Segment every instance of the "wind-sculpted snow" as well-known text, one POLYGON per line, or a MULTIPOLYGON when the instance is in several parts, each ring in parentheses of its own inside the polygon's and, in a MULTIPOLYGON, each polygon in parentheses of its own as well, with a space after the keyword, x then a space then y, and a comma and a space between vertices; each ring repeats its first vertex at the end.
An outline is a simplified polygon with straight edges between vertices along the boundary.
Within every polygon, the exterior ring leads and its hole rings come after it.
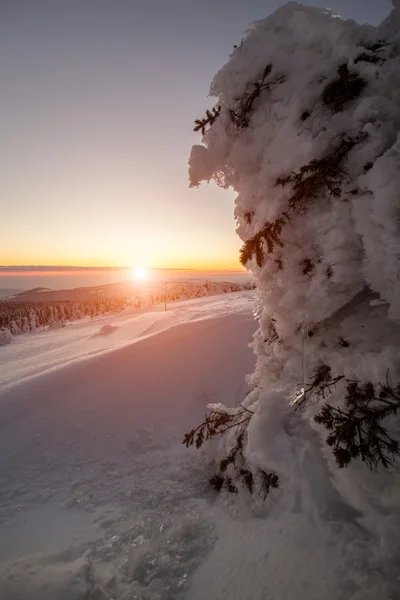
MULTIPOLYGON (((334 510, 339 532, 349 514, 355 542, 353 548, 342 542, 366 572, 364 581, 359 573, 346 593, 337 580, 345 562, 323 591, 303 594, 308 598, 397 598, 400 588, 394 572, 400 546, 393 532, 400 526, 398 464, 382 473, 385 457, 377 456, 378 473, 368 471, 366 452, 373 425, 361 441, 358 456, 344 453, 346 460, 358 458, 346 469, 338 470, 339 459, 325 443, 329 432, 313 420, 327 401, 332 412, 345 410, 346 385, 356 382, 371 385, 378 395, 384 385, 395 387, 400 379, 400 230, 399 226, 400 152, 399 136, 400 38, 400 7, 397 1, 390 17, 378 28, 344 20, 328 11, 289 2, 266 19, 255 23, 214 78, 210 91, 217 109, 196 124, 203 135, 201 144, 193 147, 188 167, 192 187, 211 179, 224 188, 232 187, 236 191, 235 210, 238 234, 243 241, 240 260, 254 273, 257 284, 256 313, 259 325, 253 343, 257 364, 249 379, 252 389, 242 405, 254 413, 246 432, 243 456, 248 468, 272 470, 279 475, 283 497, 278 498, 291 523, 293 511, 314 522, 323 538, 326 516, 334 510), (321 368, 332 374, 318 394, 308 388, 321 368), (375 578, 377 568, 387 575, 387 585, 375 578)), ((300 534, 308 539, 307 529, 293 524, 292 534, 284 532, 277 561, 288 556, 271 581, 272 597, 299 597, 298 589, 283 591, 285 573, 292 568, 291 546, 300 534)), ((235 444, 235 431, 230 430, 214 450, 217 466, 235 444)), ((398 417, 392 415, 385 421, 395 450, 389 458, 396 459, 400 429, 398 417)), ((231 598, 252 597, 246 586, 231 598)))
POLYGON ((263 295, 263 321, 273 316, 279 334, 295 343, 296 331, 302 322, 318 323, 345 304, 368 284, 390 303, 389 314, 395 317, 399 301, 400 250, 399 246, 397 189, 399 181, 397 132, 400 128, 397 92, 400 79, 400 69, 396 37, 383 42, 377 50, 373 49, 380 39, 380 30, 340 19, 329 12, 310 8, 291 2, 263 21, 257 22, 214 79, 211 90, 222 110, 219 118, 205 133, 202 147, 194 146, 190 161, 190 173, 193 186, 212 178, 225 187, 232 186, 238 193, 235 205, 239 236, 246 241, 259 232, 266 222, 272 222, 286 211, 293 185, 278 184, 280 179, 300 172, 301 168, 328 155, 345 141, 352 139, 354 144, 339 167, 342 173, 338 195, 329 187, 314 188, 315 197, 290 214, 290 223, 282 230, 281 243, 272 254, 268 253, 261 269, 253 258, 248 264, 257 275, 258 286, 263 295), (344 64, 366 84, 359 96, 334 112, 322 99, 325 88, 337 78, 337 69, 344 64), (260 78, 267 64, 271 66, 270 80, 281 82, 262 92, 253 105, 251 117, 245 127, 235 126, 230 115, 239 98, 244 98, 260 78))

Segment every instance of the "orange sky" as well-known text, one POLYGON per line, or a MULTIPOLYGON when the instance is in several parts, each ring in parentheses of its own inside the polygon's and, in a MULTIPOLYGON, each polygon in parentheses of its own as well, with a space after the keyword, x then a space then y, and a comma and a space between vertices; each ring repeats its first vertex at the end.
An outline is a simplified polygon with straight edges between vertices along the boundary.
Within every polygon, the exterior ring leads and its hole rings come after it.
MULTIPOLYGON (((210 83, 218 69, 225 63, 249 23, 265 17, 285 0, 259 0, 233 3, 227 0, 212 4, 212 20, 202 2, 148 0, 142 2, 7 2, 7 24, 0 37, 0 67, 2 75, 2 143, 0 147, 2 222, 0 238, 0 265, 65 265, 193 268, 211 270, 241 269, 238 258, 241 243, 236 234, 233 212, 234 194, 211 183, 192 190, 188 185, 188 161, 192 144, 201 144, 201 134, 193 132, 194 120, 202 117, 216 101, 208 95, 210 83)), ((345 16, 377 23, 388 14, 391 0, 331 0, 330 7, 345 16)), ((320 6, 322 0, 308 0, 320 6)))

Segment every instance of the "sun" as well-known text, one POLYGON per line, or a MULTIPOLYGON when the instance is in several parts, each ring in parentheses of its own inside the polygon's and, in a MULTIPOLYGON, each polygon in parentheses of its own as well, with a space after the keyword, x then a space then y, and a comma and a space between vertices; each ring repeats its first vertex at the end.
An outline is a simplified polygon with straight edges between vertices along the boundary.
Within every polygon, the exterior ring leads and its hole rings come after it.
POLYGON ((137 281, 142 281, 147 279, 147 269, 142 267, 140 268, 136 268, 132 270, 131 274, 131 278, 137 281))

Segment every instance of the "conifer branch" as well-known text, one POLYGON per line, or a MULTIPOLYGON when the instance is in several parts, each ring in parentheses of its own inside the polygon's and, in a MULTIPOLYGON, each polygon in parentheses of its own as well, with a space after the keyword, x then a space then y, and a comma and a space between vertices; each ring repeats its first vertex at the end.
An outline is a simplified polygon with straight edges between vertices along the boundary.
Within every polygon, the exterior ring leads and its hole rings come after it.
POLYGON ((282 343, 282 341, 279 336, 276 329, 276 320, 272 317, 269 323, 267 331, 267 336, 264 340, 264 343, 268 343, 270 345, 276 342, 281 343, 282 343))
POLYGON ((339 66, 337 71, 338 77, 326 85, 322 93, 321 97, 324 104, 330 107, 333 113, 336 113, 341 111, 347 103, 359 97, 367 84, 367 81, 354 71, 350 71, 346 63, 344 63, 339 66))
POLYGON ((244 214, 244 219, 247 224, 250 225, 254 216, 254 211, 249 211, 244 214))
POLYGON ((202 135, 204 136, 207 126, 211 127, 215 122, 219 116, 221 112, 221 105, 217 105, 210 110, 206 110, 206 117, 203 119, 195 119, 195 126, 193 130, 194 132, 201 131, 202 135))
POLYGON ((210 480, 210 484, 218 491, 224 489, 232 493, 237 493, 238 489, 232 477, 224 476, 229 466, 233 466, 237 480, 241 481, 251 494, 253 494, 256 479, 260 480, 260 493, 264 492, 264 500, 272 487, 276 489, 279 485, 279 478, 274 472, 268 473, 260 469, 253 472, 246 468, 246 463, 243 453, 246 429, 254 413, 240 404, 240 409, 234 413, 212 411, 197 428, 184 435, 184 439, 182 443, 188 447, 194 444, 199 449, 204 442, 218 435, 222 435, 234 427, 237 431, 234 443, 226 457, 220 461, 218 472, 210 480))
POLYGON ((368 50, 375 53, 381 51, 381 50, 389 45, 389 41, 388 43, 386 39, 382 40, 378 40, 373 44, 363 44, 364 47, 368 50))
POLYGON ((395 457, 400 456, 400 445, 398 440, 391 437, 381 422, 389 416, 397 414, 400 409, 400 382, 394 390, 386 380, 386 384, 380 384, 381 390, 380 394, 376 396, 374 385, 370 382, 361 385, 358 381, 347 381, 345 401, 345 409, 337 408, 326 403, 315 417, 316 422, 325 426, 330 433, 327 438, 327 444, 333 447, 333 452, 338 466, 342 468, 348 465, 352 459, 359 458, 368 465, 371 469, 381 464, 386 468, 393 464, 395 457))
POLYGON ((354 61, 355 65, 356 64, 360 62, 367 62, 373 64, 377 64, 382 65, 385 61, 385 59, 374 54, 368 54, 365 52, 363 52, 358 55, 354 61))
POLYGON ((209 440, 218 435, 221 435, 230 429, 234 428, 238 428, 249 421, 253 415, 253 413, 247 409, 242 408, 233 414, 229 413, 213 411, 208 415, 205 416, 205 420, 195 429, 192 430, 184 435, 184 439, 182 443, 188 447, 195 444, 196 448, 200 448, 204 442, 209 440))
POLYGON ((272 472, 268 473, 263 470, 259 470, 259 474, 261 479, 261 486, 258 494, 264 493, 264 500, 269 492, 271 488, 279 488, 279 479, 276 473, 272 472))
POLYGON ((270 62, 265 68, 262 76, 260 80, 253 83, 250 89, 242 98, 238 100, 234 108, 229 110, 231 120, 234 126, 240 129, 248 127, 250 120, 249 118, 253 111, 255 102, 264 91, 271 91, 276 86, 285 82, 286 78, 285 76, 280 76, 270 81, 266 81, 266 79, 272 71, 272 65, 270 62))
POLYGON ((293 192, 288 200, 288 209, 284 212, 275 221, 267 222, 258 233, 243 244, 240 253, 240 261, 244 266, 255 256, 257 266, 262 267, 265 261, 265 245, 268 254, 272 254, 277 246, 282 248, 284 244, 281 237, 284 226, 290 223, 292 214, 299 214, 304 210, 307 202, 316 197, 325 190, 333 197, 340 197, 342 183, 347 174, 343 167, 343 163, 354 146, 365 139, 365 134, 351 138, 344 138, 336 148, 321 159, 315 159, 300 168, 299 172, 279 177, 274 184, 284 187, 290 183, 293 187, 293 192))

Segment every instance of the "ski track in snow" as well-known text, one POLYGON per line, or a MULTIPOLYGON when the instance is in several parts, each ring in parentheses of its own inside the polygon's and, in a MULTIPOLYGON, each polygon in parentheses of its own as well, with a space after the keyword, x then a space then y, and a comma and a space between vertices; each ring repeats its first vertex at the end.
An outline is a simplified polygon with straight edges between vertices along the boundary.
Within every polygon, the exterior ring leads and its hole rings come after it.
MULTIPOLYGON (((21 342, 2 355, 2 387, 0 391, 0 598, 10 600, 173 600, 324 600, 395 600, 400 597, 396 564, 398 556, 389 555, 384 565, 379 541, 364 523, 362 513, 344 500, 331 480, 318 439, 295 412, 288 423, 287 413, 274 406, 259 430, 268 439, 270 459, 281 463, 282 485, 264 502, 243 490, 238 495, 216 494, 207 485, 212 469, 198 452, 182 447, 182 434, 201 422, 207 402, 238 403, 245 392, 244 375, 253 369, 254 359, 248 344, 256 327, 251 312, 253 294, 246 293, 175 304, 170 312, 137 315, 130 312, 64 329, 20 338, 21 342), (62 369, 63 351, 68 359, 62 369), (371 570, 371 556, 375 561, 375 570, 371 570)), ((388 518, 376 511, 376 520, 388 518)))

